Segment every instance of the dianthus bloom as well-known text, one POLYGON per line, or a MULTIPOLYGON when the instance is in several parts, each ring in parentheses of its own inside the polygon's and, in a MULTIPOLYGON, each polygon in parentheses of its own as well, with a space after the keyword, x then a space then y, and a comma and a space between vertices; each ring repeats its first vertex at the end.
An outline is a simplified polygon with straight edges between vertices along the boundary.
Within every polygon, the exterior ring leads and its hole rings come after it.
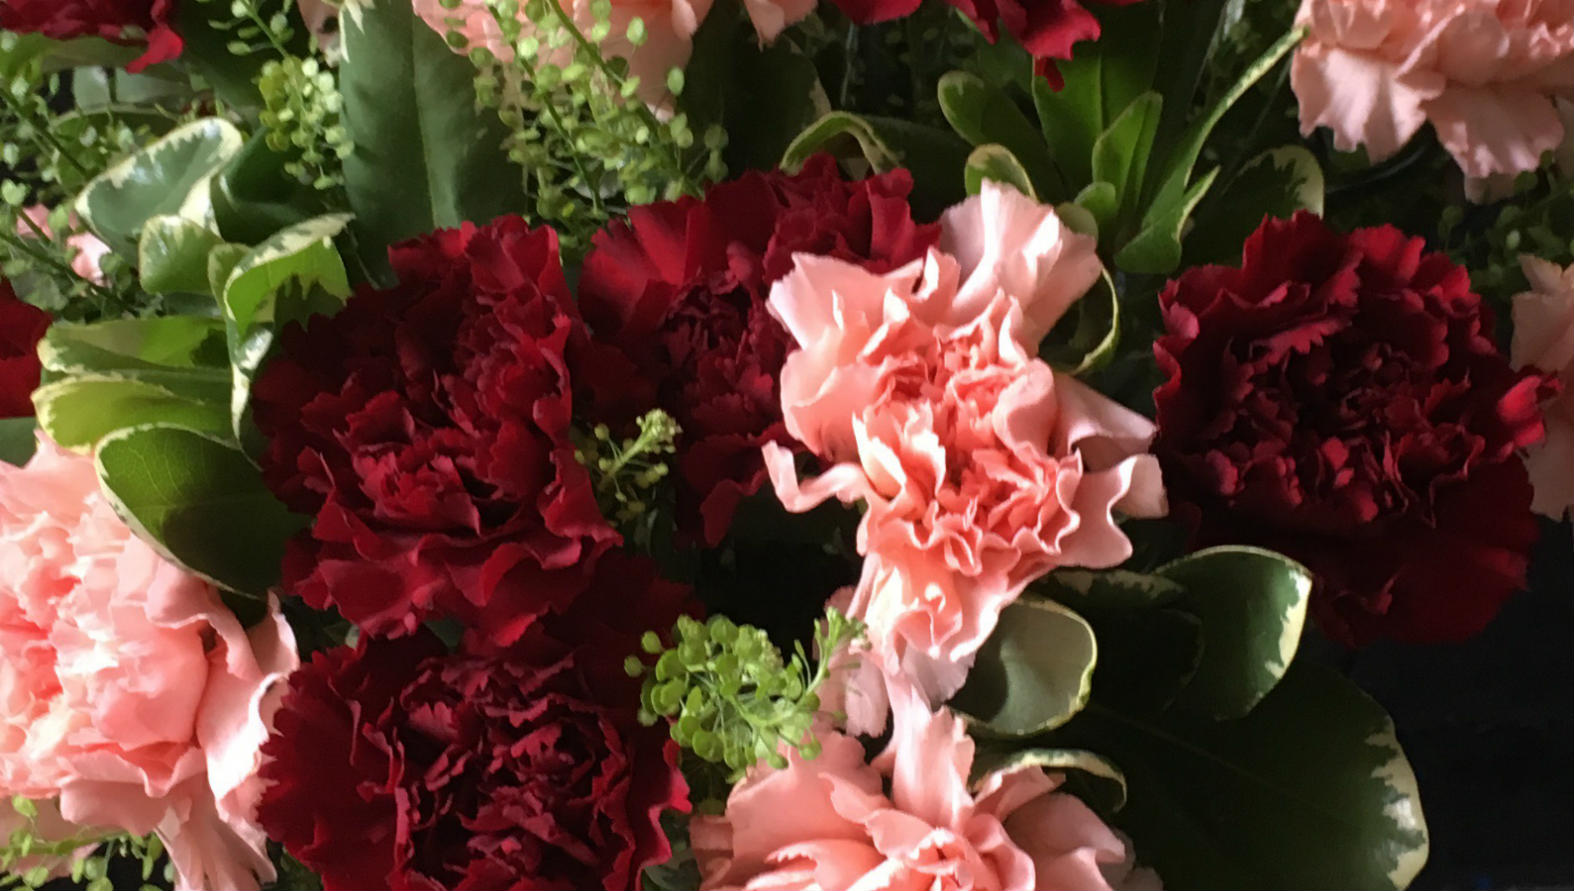
POLYGON ((1172 499, 1192 505, 1204 540, 1257 543, 1301 560, 1320 577, 1311 608, 1326 633, 1350 645, 1381 636, 1416 642, 1461 640, 1480 630, 1524 580, 1528 551, 1536 536, 1529 481, 1516 449, 1540 439, 1539 375, 1515 373, 1491 339, 1492 319, 1462 268, 1389 226, 1339 234, 1304 212, 1289 220, 1269 220, 1246 241, 1241 268, 1203 267, 1187 271, 1159 296, 1167 331, 1154 348, 1167 381, 1155 393, 1159 434, 1155 443, 1172 499))
POLYGON ((805 252, 833 256, 881 273, 920 257, 938 238, 937 226, 915 224, 907 199, 912 180, 904 169, 854 182, 844 181, 830 156, 814 156, 797 175, 749 172, 739 179, 712 187, 703 200, 689 198, 632 208, 626 224, 618 220, 596 235, 584 264, 579 287, 581 306, 596 341, 612 349, 592 357, 581 377, 600 380, 593 407, 597 420, 625 424, 631 415, 658 406, 675 417, 682 429, 676 459, 678 522, 686 532, 712 546, 721 542, 740 498, 756 492, 766 479, 759 449, 766 442, 790 442, 782 423, 778 380, 791 339, 764 305, 771 285, 790 270, 794 253, 805 252))
POLYGON ((30 394, 39 386, 42 369, 36 348, 52 321, 50 314, 19 299, 8 281, 0 278, 0 418, 32 417, 35 413, 30 394))
MULTIPOLYGON (((74 212, 68 216, 68 228, 74 232, 66 236, 65 245, 71 252, 71 269, 79 277, 94 284, 105 285, 106 279, 100 263, 111 252, 109 246, 96 236, 84 229, 74 212)), ((55 236, 48 222, 49 210, 41 205, 34 205, 23 210, 26 220, 18 216, 16 234, 23 238, 35 238, 41 234, 43 238, 52 240, 55 236)))
POLYGON ((923 259, 881 276, 837 259, 799 254, 794 271, 773 288, 769 304, 800 346, 782 369, 781 402, 788 432, 830 467, 821 477, 799 483, 791 453, 774 443, 765 445, 766 464, 779 497, 788 510, 806 510, 830 497, 867 503, 857 540, 866 562, 849 613, 867 623, 872 646, 890 674, 907 674, 936 702, 955 692, 1003 608, 1035 579, 1059 566, 1111 567, 1130 557, 1132 547, 1111 516, 1116 507, 1141 516, 1164 511, 1158 465, 1145 451, 1153 425, 1036 357, 1044 334, 1101 274, 1092 239, 1066 229, 1052 210, 1008 188, 986 183, 984 192, 943 215, 941 244, 923 259))
POLYGON ((286 505, 317 520, 291 543, 284 562, 285 587, 315 608, 333 608, 371 634, 406 634, 431 615, 450 615, 507 644, 542 613, 564 608, 585 585, 597 557, 619 539, 598 511, 589 477, 575 459, 569 430, 573 407, 568 354, 582 347, 586 336, 566 287, 553 233, 507 217, 486 226, 445 230, 393 248, 390 255, 399 284, 387 290, 362 289, 337 315, 283 331, 280 351, 253 387, 255 418, 271 442, 261 461, 265 478, 286 505))
POLYGON ((254 821, 259 749, 267 735, 270 688, 298 665, 292 633, 275 608, 248 634, 207 583, 168 563, 132 534, 100 492, 92 458, 64 452, 44 438, 26 468, 0 467, 0 675, 0 795, 57 801, 61 818, 83 827, 160 835, 177 870, 177 888, 253 888, 273 875, 262 831, 254 821))
POLYGON ((789 748, 786 769, 755 768, 731 791, 722 817, 694 817, 689 827, 704 889, 946 888, 961 891, 1105 891, 1134 877, 1151 884, 1151 874, 1133 876, 1126 845, 1078 798, 1057 790, 1064 777, 1030 766, 991 771, 970 784, 975 748, 958 718, 945 708, 932 714, 917 691, 899 685, 893 691, 894 733, 885 751, 870 765, 858 740, 822 727, 817 734, 823 751, 811 761, 789 748))
POLYGON ((616 552, 604 560, 605 578, 571 613, 539 623, 508 650, 451 653, 425 629, 401 639, 371 639, 318 654, 291 679, 267 747, 263 775, 270 783, 258 812, 263 826, 297 858, 322 876, 325 889, 412 888, 440 889, 569 888, 624 891, 638 887, 642 868, 669 859, 670 845, 658 822, 664 809, 688 810, 687 787, 677 766, 678 749, 664 726, 644 727, 637 718, 640 682, 623 672, 623 658, 637 649, 641 630, 671 625, 685 591, 655 579, 650 565, 616 552))
POLYGON ((1320 125, 1329 127, 1342 151, 1364 145, 1373 162, 1392 156, 1427 121, 1468 178, 1535 170, 1544 152, 1558 148, 1565 131, 1554 100, 1574 100, 1574 3, 1569 0, 1303 0, 1297 20, 1311 31, 1296 52, 1291 69, 1292 86, 1299 101, 1303 133, 1320 125))
POLYGON ((173 59, 181 54, 184 43, 173 27, 177 0, 5 0, 0 6, 0 29, 24 33, 37 33, 53 39, 62 40, 94 36, 125 45, 146 45, 143 54, 127 66, 128 71, 137 72, 148 66, 173 59))
MULTIPOLYGON (((998 40, 1002 27, 1035 59, 1035 72, 1046 78, 1057 91, 1064 83, 1055 65, 1056 60, 1071 60, 1076 42, 1098 40, 1102 31, 1096 17, 1077 0, 945 0, 968 17, 990 42, 998 40)), ((918 9, 920 0, 832 0, 846 15, 858 24, 870 24, 908 16, 918 9)), ((1095 0, 1106 5, 1127 6, 1142 0, 1095 0)))
POLYGON ((1534 492, 1532 507, 1537 512, 1559 520, 1574 510, 1574 263, 1566 268, 1526 255, 1520 261, 1532 289, 1513 298, 1514 337, 1511 346, 1511 360, 1515 368, 1530 367, 1556 375, 1559 385, 1557 395, 1543 405, 1546 433, 1544 442, 1530 448, 1525 460, 1534 492))

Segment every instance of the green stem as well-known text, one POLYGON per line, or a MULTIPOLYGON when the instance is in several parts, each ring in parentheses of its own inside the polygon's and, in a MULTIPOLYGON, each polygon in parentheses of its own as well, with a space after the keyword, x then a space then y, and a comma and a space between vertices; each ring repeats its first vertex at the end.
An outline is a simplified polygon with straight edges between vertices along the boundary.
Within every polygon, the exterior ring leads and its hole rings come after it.
POLYGON ((82 176, 87 177, 91 175, 84 165, 65 149, 64 145, 56 139, 47 126, 40 126, 38 121, 33 120, 26 110, 20 106, 8 91, 0 90, 0 95, 18 118, 26 119, 31 123, 35 139, 54 149, 63 158, 71 164, 82 176))

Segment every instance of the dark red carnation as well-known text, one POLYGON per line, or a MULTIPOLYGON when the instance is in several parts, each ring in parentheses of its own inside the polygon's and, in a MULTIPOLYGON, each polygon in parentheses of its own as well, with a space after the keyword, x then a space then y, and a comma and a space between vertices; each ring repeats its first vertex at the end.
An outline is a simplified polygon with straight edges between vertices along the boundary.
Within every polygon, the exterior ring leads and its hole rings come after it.
POLYGON ((36 348, 52 321, 51 314, 19 299, 8 281, 0 278, 0 418, 32 417, 35 410, 30 396, 40 383, 41 366, 36 348))
MULTIPOLYGON (((1071 60, 1075 42, 1098 40, 1101 33, 1099 21, 1077 0, 945 0, 952 6, 966 15, 991 43, 997 41, 1002 28, 1021 44, 1035 60, 1035 71, 1046 78, 1057 91, 1064 82, 1055 65, 1055 60, 1071 60)), ((832 0, 842 11, 857 24, 868 24, 906 17, 918 9, 919 0, 832 0)), ((1107 5, 1126 6, 1142 0, 1094 0, 1107 5)))
POLYGON ((796 251, 834 256, 882 272, 923 256, 938 238, 938 226, 916 224, 908 204, 911 176, 901 170, 855 182, 844 181, 830 157, 817 155, 797 174, 749 172, 739 179, 712 187, 703 200, 688 198, 630 209, 628 222, 616 221, 596 235, 579 284, 581 307, 597 341, 611 347, 575 373, 594 387, 596 419, 620 426, 638 413, 660 406, 683 427, 677 454, 678 522, 685 532, 712 545, 722 540, 739 499, 756 491, 765 479, 760 447, 767 442, 792 443, 782 423, 778 379, 791 339, 765 307, 771 284, 789 271, 796 251))
POLYGON ((294 539, 285 557, 284 585, 315 608, 334 607, 371 634, 401 634, 431 615, 452 615, 501 643, 511 642, 540 614, 565 608, 584 587, 597 557, 619 539, 597 508, 589 478, 574 457, 569 431, 573 405, 567 355, 584 347, 586 335, 566 289, 554 234, 509 217, 485 226, 446 230, 396 247, 389 252, 399 284, 387 290, 362 289, 334 318, 314 317, 307 327, 290 326, 281 335, 280 350, 252 389, 256 421, 270 442, 261 462, 268 485, 293 510, 316 517, 313 528, 294 539))
POLYGON ((125 45, 145 45, 145 53, 127 66, 128 71, 137 72, 148 66, 172 59, 182 54, 183 42, 173 27, 176 5, 175 0, 3 0, 0 4, 0 28, 21 33, 37 33, 53 39, 63 40, 94 36, 125 45))
POLYGON ((1189 270, 1160 295, 1167 330, 1154 349, 1168 381, 1156 391, 1159 454, 1172 501, 1194 514, 1204 540, 1258 543, 1300 559, 1320 578, 1311 609, 1327 634, 1350 645, 1381 637, 1420 642, 1460 640, 1478 632, 1524 581, 1528 552, 1537 534, 1528 479, 1516 449, 1540 438, 1539 376, 1514 372, 1491 338, 1493 321, 1462 268, 1391 227, 1336 233, 1305 212, 1288 221, 1269 220, 1246 242, 1242 268, 1205 267, 1189 270))
POLYGON ((264 750, 261 775, 267 785, 257 813, 265 832, 323 878, 325 890, 382 888, 443 889, 636 889, 643 867, 665 861, 672 852, 657 820, 664 809, 688 810, 687 787, 677 766, 677 748, 663 726, 642 727, 637 719, 640 682, 625 675, 621 661, 638 647, 632 628, 670 625, 686 591, 655 580, 647 562, 610 554, 602 581, 587 598, 595 606, 541 622, 507 651, 450 653, 427 631, 394 640, 363 638, 359 645, 320 653, 292 676, 264 750), (621 627, 602 625, 598 618, 619 618, 621 627))

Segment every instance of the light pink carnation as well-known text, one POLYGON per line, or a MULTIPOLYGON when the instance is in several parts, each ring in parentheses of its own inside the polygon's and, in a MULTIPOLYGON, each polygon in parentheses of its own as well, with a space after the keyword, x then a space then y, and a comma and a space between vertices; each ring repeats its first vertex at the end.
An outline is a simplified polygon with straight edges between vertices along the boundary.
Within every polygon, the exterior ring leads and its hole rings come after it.
MULTIPOLYGON (((712 6, 712 0, 611 0, 610 32, 598 48, 604 56, 628 59, 630 74, 640 79, 637 95, 654 108, 670 111, 673 98, 667 88, 668 71, 687 65, 693 36, 712 6), (636 47, 627 38, 628 27, 635 18, 642 20, 646 35, 645 42, 636 47)), ((453 31, 465 36, 467 43, 457 51, 464 52, 483 46, 500 59, 511 61, 515 55, 484 0, 460 0, 455 9, 445 9, 442 0, 413 0, 415 13, 441 35, 453 31)), ((582 33, 587 33, 594 24, 591 0, 559 0, 582 33)), ((565 46, 555 51, 543 48, 541 59, 563 67, 571 60, 571 47, 565 46)), ((521 24, 527 29, 535 27, 520 13, 521 24)))
POLYGON ((723 817, 695 817, 689 829, 705 889, 954 889, 958 891, 1040 891, 1108 889, 1132 872, 1124 843, 1076 797, 1056 791, 1064 777, 1030 766, 990 772, 969 786, 975 750, 959 719, 945 709, 932 714, 916 689, 893 687, 894 732, 888 748, 869 765, 860 742, 823 727, 816 735, 824 750, 812 761, 789 750, 786 769, 755 768, 731 791, 723 817))
POLYGON ((780 381, 786 429, 832 467, 819 477, 799 483, 789 451, 767 445, 764 457, 779 499, 791 511, 806 511, 829 497, 868 504, 857 538, 866 564, 848 611, 867 623, 872 646, 885 671, 915 678, 932 703, 954 694, 1003 608, 1033 580, 1059 566, 1110 567, 1131 556, 1131 544, 1114 523, 1113 510, 1151 517, 1165 510, 1159 468, 1146 450, 1153 424, 1037 359, 1038 344, 1054 323, 1100 274, 1092 240, 1067 230, 1049 208, 990 182, 983 192, 944 214, 941 251, 883 276, 826 257, 798 256, 794 271, 773 287, 769 307, 802 347, 787 358, 780 381))
POLYGON ((1427 121, 1468 178, 1536 169, 1544 152, 1558 148, 1565 129, 1553 100, 1574 98, 1574 0, 1303 0, 1297 20, 1311 31, 1296 52, 1291 69, 1292 86, 1300 102, 1302 132, 1309 133, 1319 125, 1330 127, 1342 151, 1363 143, 1374 162, 1391 156, 1427 121))
MULTIPOLYGON (((81 229, 74 213, 69 216, 69 228, 77 232, 67 237, 66 244, 72 251, 71 269, 77 276, 95 284, 104 285, 106 280, 101 268, 101 262, 104 256, 110 253, 110 247, 96 236, 81 229)), ((53 239, 54 235, 48 223, 49 209, 41 205, 35 205, 24 209, 27 221, 17 218, 17 234, 24 238, 36 238, 40 232, 47 238, 53 239)))
POLYGON ((263 834, 252 820, 261 743, 266 740, 274 684, 299 665, 292 633, 275 607, 248 635, 209 584, 178 569, 133 535, 101 494, 91 458, 65 452, 41 436, 38 451, 24 469, 0 464, 0 653, 0 794, 59 800, 60 815, 76 825, 160 834, 178 873, 178 888, 257 888, 257 876, 272 878, 263 834))
POLYGON ((1520 263, 1532 289, 1513 298, 1514 337, 1511 346, 1511 363, 1517 368, 1529 366, 1557 375, 1560 390, 1554 398, 1543 406, 1546 433, 1543 442, 1530 448, 1525 460, 1534 489, 1533 510, 1559 520, 1574 510, 1574 263, 1565 269, 1535 257, 1523 256, 1520 263))

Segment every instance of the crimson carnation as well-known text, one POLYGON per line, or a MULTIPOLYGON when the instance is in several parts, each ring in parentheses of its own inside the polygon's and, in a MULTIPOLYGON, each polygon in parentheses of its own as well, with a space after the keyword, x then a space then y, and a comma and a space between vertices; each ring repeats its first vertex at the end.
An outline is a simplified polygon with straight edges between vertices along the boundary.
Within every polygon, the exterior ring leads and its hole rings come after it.
POLYGON ((8 281, 0 279, 0 419, 34 416, 34 407, 30 397, 40 384, 41 367, 36 347, 53 320, 50 314, 19 299, 8 281))
POLYGON ((595 389, 597 419, 617 425, 650 408, 661 407, 682 426, 676 462, 678 524, 688 534, 715 546, 726 533, 739 500, 757 491, 766 476, 759 450, 767 441, 793 445, 782 423, 778 379, 791 339, 765 307, 771 284, 790 271, 795 251, 834 256, 882 273, 924 255, 938 239, 938 226, 916 224, 908 203, 911 176, 903 169, 856 182, 844 181, 830 156, 812 157, 799 174, 749 172, 739 179, 712 187, 703 200, 688 198, 630 209, 628 222, 615 221, 595 236, 578 286, 582 309, 598 343, 608 346, 578 375, 595 389))
POLYGON ((270 442, 261 462, 268 485, 292 510, 316 517, 312 528, 293 539, 285 557, 284 586, 316 609, 333 608, 371 634, 406 634, 431 615, 447 615, 484 630, 498 643, 509 643, 542 613, 565 608, 584 587, 598 555, 619 541, 596 507, 590 479, 575 459, 569 433, 573 404, 567 355, 584 346, 586 335, 568 294, 553 233, 508 217, 486 226, 440 231, 389 251, 398 284, 386 290, 362 289, 336 316, 289 327, 281 334, 279 353, 253 387, 256 422, 270 442))
POLYGON ((1159 296, 1168 333, 1156 342, 1156 358, 1169 379, 1155 393, 1158 429, 1154 450, 1161 459, 1172 504, 1188 505, 1205 540, 1256 543, 1304 562, 1320 579, 1311 607, 1325 633, 1351 646, 1381 637, 1418 642, 1456 641, 1478 632, 1524 581, 1528 551, 1537 535, 1527 474, 1515 450, 1542 436, 1537 401, 1541 378, 1513 372, 1490 336, 1494 322, 1460 266, 1390 227, 1335 233, 1316 217, 1302 212, 1289 221, 1269 220, 1246 242, 1241 269, 1206 267, 1189 270, 1159 296))
POLYGON ((148 66, 176 58, 183 51, 183 42, 173 27, 176 5, 175 0, 4 0, 0 5, 0 29, 23 33, 37 33, 53 39, 62 40, 94 36, 125 45, 145 45, 145 53, 127 66, 128 71, 137 72, 148 66))
POLYGON ((405 888, 440 889, 636 888, 643 867, 666 861, 672 852, 658 821, 664 809, 688 809, 688 789, 677 766, 678 749, 663 726, 644 727, 637 720, 640 682, 624 673, 622 660, 638 649, 638 627, 671 625, 687 591, 657 580, 649 562, 614 552, 600 581, 571 613, 539 623, 508 651, 450 653, 426 630, 400 639, 371 639, 318 654, 291 678, 263 752, 266 788, 257 813, 265 832, 322 877, 325 889, 405 888))
MULTIPOLYGON (((1045 77, 1053 88, 1059 90, 1063 85, 1063 79, 1055 66, 1055 60, 1071 60, 1075 42, 1098 40, 1102 30, 1096 17, 1077 0, 945 0, 952 6, 967 16, 991 43, 997 41, 1002 27, 1035 59, 1035 72, 1045 77)), ((918 9, 920 0, 832 0, 844 13, 857 24, 870 24, 908 16, 918 9)), ((1095 0, 1106 5, 1127 6, 1142 0, 1095 0)))

